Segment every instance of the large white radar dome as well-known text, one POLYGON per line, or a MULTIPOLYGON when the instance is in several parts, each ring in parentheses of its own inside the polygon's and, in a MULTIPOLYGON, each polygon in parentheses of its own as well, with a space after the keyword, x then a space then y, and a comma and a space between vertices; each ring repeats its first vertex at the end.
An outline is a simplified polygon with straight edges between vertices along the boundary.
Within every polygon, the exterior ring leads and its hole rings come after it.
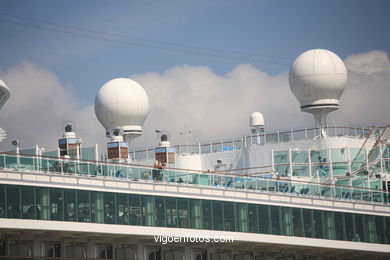
POLYGON ((295 96, 301 104, 302 111, 306 108, 324 106, 337 108, 339 104, 339 99, 343 92, 347 81, 347 71, 344 62, 334 53, 328 50, 322 49, 315 49, 304 52, 296 58, 290 69, 289 78, 290 88, 295 96))
POLYGON ((118 78, 109 81, 102 86, 96 96, 95 101, 95 112, 98 119, 106 130, 106 133, 116 127, 122 127, 124 134, 124 139, 128 141, 137 136, 142 134, 142 126, 148 115, 149 111, 149 99, 147 94, 141 85, 134 81, 128 78, 118 78))
POLYGON ((263 115, 259 112, 253 112, 250 116, 250 127, 264 126, 264 119, 263 115))
POLYGON ((4 82, 0 78, 0 110, 9 98, 10 96, 10 92, 8 88, 4 82))
POLYGON ((291 90, 300 103, 300 110, 313 114, 317 127, 321 130, 320 135, 325 137, 326 118, 327 114, 339 108, 339 100, 345 88, 347 81, 347 71, 344 62, 334 53, 328 50, 322 49, 313 49, 303 53, 296 58, 291 67, 289 75, 289 81, 291 90))

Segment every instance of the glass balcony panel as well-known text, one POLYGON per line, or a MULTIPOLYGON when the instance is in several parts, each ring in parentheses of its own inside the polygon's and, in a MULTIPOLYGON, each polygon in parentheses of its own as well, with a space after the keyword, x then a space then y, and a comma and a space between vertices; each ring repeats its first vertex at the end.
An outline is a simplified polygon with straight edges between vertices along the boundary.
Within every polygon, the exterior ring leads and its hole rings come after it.
POLYGON ((345 162, 347 160, 346 155, 347 150, 344 148, 340 149, 331 149, 331 153, 332 161, 335 162, 345 162))
POLYGON ((306 165, 303 165, 299 166, 293 166, 292 169, 293 169, 292 176, 309 176, 309 167, 306 165))
POLYGON ((335 163, 335 161, 332 165, 333 175, 336 176, 340 176, 344 175, 345 176, 348 171, 348 167, 347 163, 335 163))
POLYGON ((308 163, 308 152, 306 151, 292 151, 291 153, 292 159, 292 163, 300 163, 300 164, 304 163, 308 163))

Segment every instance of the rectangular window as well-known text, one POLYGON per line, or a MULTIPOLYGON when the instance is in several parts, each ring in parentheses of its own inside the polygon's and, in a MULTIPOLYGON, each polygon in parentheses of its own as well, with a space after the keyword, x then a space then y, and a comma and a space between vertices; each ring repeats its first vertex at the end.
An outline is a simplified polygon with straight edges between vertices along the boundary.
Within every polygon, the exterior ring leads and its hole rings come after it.
POLYGON ((90 193, 89 191, 79 190, 77 192, 77 201, 78 207, 77 205, 78 211, 78 221, 81 222, 91 222, 91 214, 90 209, 91 211, 90 202, 90 193))
POLYGON ((344 220, 344 214, 341 212, 334 212, 334 216, 335 232, 335 239, 338 240, 344 240, 344 225, 345 227, 344 220))
POLYGON ((292 214, 292 209, 288 207, 281 207, 280 214, 281 212, 282 234, 285 235, 292 236, 293 234, 293 228, 292 223, 293 219, 292 214))
POLYGON ((154 211, 155 207, 154 198, 153 196, 143 196, 141 197, 142 203, 142 224, 146 226, 155 226, 154 211))
POLYGON ((37 194, 37 199, 36 197, 37 205, 37 218, 40 219, 45 220, 49 220, 51 219, 50 210, 50 189, 48 188, 43 188, 39 187, 36 192, 37 194))
POLYGON ((77 221, 76 201, 76 192, 73 190, 64 190, 64 198, 65 208, 64 206, 65 212, 65 221, 77 221))
POLYGON ((222 202, 220 201, 212 201, 213 213, 213 222, 214 226, 213 229, 216 230, 224 230, 223 213, 222 202))
POLYGON ((190 214, 189 212, 190 218, 191 228, 198 229, 199 229, 202 227, 202 223, 201 207, 201 200, 195 199, 191 199, 189 200, 190 208, 190 214))
POLYGON ((249 232, 256 233, 258 233, 259 232, 258 227, 259 227, 258 222, 259 217, 258 219, 257 209, 256 205, 250 204, 248 204, 248 226, 249 232))
POLYGON ((236 212, 238 228, 238 231, 243 232, 248 232, 248 204, 244 203, 236 203, 236 212))
POLYGON ((280 218, 281 216, 280 211, 280 207, 276 206, 270 206, 271 208, 271 218, 272 234, 277 235, 281 235, 281 223, 280 218))
POLYGON ((116 213, 117 211, 117 223, 123 225, 128 225, 129 223, 129 213, 128 196, 125 194, 116 194, 116 202, 117 208, 116 213))
MULTIPOLYGON (((344 213, 345 227, 345 235, 346 240, 351 241, 353 241, 354 235, 355 223, 354 218, 354 214, 350 213, 344 213)), ((336 222, 337 224, 337 219, 336 222)))
POLYGON ((303 236, 303 230, 302 213, 302 209, 298 208, 292 208, 293 226, 293 235, 296 236, 303 236))
POLYGON ((22 218, 25 219, 35 219, 36 215, 35 210, 36 212, 35 199, 35 191, 34 187, 23 186, 22 189, 22 218))
POLYGON ((178 217, 177 212, 177 199, 175 198, 167 197, 166 200, 166 211, 167 227, 177 227, 178 221, 177 222, 178 217))
POLYGON ((375 224, 375 220, 374 216, 369 215, 365 215, 364 218, 364 222, 366 225, 366 229, 367 241, 365 242, 375 243, 376 241, 376 235, 375 224))
POLYGON ((313 210, 309 209, 302 209, 303 214, 304 230, 304 236, 307 237, 314 237, 314 225, 313 214, 313 210))
POLYGON ((324 234, 323 230, 324 226, 323 219, 322 211, 317 210, 313 210, 313 214, 315 233, 315 238, 324 238, 324 234))
POLYGON ((179 228, 189 228, 189 212, 188 207, 189 207, 188 203, 188 199, 180 198, 179 197, 177 202, 178 204, 178 216, 179 224, 178 222, 179 228))
POLYGON ((209 229, 209 230, 213 229, 212 220, 212 214, 211 201, 209 200, 202 200, 202 217, 203 229, 209 229))
POLYGON ((91 208, 92 222, 97 223, 103 223, 104 221, 104 209, 103 192, 91 192, 91 208))
POLYGON ((45 242, 44 245, 44 256, 49 257, 61 257, 61 244, 58 242, 45 242))
POLYGON ((157 197, 156 195, 155 199, 156 213, 156 221, 157 221, 156 225, 162 227, 166 227, 166 214, 165 198, 163 197, 157 197))
POLYGON ((386 244, 390 244, 390 217, 385 217, 386 233, 385 231, 386 238, 385 244, 386 242, 386 244))
POLYGON ((356 230, 354 236, 353 241, 360 242, 366 241, 365 240, 364 224, 363 215, 359 214, 355 214, 355 222, 356 230))
POLYGON ((129 194, 129 209, 130 225, 141 225, 141 212, 142 214, 141 207, 141 203, 140 196, 138 195, 129 194))
POLYGON ((20 186, 11 185, 7 185, 7 191, 6 189, 7 195, 7 218, 19 218, 21 217, 20 200, 20 186))
POLYGON ((63 191, 60 189, 50 189, 50 219, 53 220, 57 220, 62 221, 63 219, 63 191))
POLYGON ((104 223, 107 224, 114 224, 116 223, 115 214, 115 198, 114 193, 104 193, 103 197, 104 199, 104 223))
POLYGON ((235 228, 234 206, 234 203, 232 202, 223 202, 223 207, 224 225, 224 230, 227 231, 233 231, 237 230, 235 228))
POLYGON ((384 221, 385 216, 375 216, 375 220, 376 234, 376 242, 379 243, 383 244, 385 239, 384 240, 385 236, 384 221))
MULTIPOLYGON (((324 228, 325 234, 324 238, 329 239, 335 239, 335 227, 334 216, 333 212, 327 211, 323 211, 322 214, 323 212, 324 225, 325 223, 324 228)), ((342 223, 341 221, 341 225, 343 225, 342 223)))
MULTIPOLYGON (((0 185, 0 218, 4 218, 6 215, 6 206, 5 201, 6 203, 5 194, 5 185, 0 185)), ((0 159, 1 161, 1 157, 0 159)))
POLYGON ((259 229, 260 233, 265 234, 269 234, 273 233, 271 231, 270 213, 269 210, 270 206, 264 205, 257 205, 259 221, 259 229))

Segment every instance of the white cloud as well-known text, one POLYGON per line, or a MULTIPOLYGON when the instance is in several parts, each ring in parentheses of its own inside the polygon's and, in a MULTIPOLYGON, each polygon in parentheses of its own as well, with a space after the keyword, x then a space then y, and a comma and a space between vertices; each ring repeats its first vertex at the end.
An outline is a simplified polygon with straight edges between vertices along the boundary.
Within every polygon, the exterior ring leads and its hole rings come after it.
MULTIPOLYGON (((266 126, 268 130, 285 129, 314 124, 311 115, 300 112, 298 103, 289 89, 287 72, 271 76, 248 64, 241 64, 225 75, 217 75, 209 67, 197 67, 185 65, 172 68, 161 74, 152 72, 130 76, 145 87, 151 102, 151 112, 144 126, 144 135, 134 140, 133 147, 153 146, 157 141, 154 130, 165 129, 171 132, 174 143, 185 141, 179 134, 181 130, 192 130, 191 142, 221 139, 240 136, 249 132, 249 114, 254 111, 259 111, 264 114, 266 126)), ((0 112, 0 126, 6 130, 8 135, 6 140, 0 144, 1 150, 9 149, 11 139, 20 139, 23 147, 32 147, 35 143, 51 149, 56 147, 58 138, 61 137, 64 121, 71 120, 76 123, 78 136, 83 138, 87 147, 96 143, 103 145, 106 141, 103 129, 96 119, 92 105, 86 108, 80 109, 70 88, 59 82, 56 76, 50 71, 28 62, 24 62, 0 73, 0 77, 4 80, 11 90, 11 97, 0 112)), ((349 56, 345 61, 350 71, 348 85, 341 99, 341 108, 327 117, 330 124, 336 123, 368 125, 383 125, 389 123, 390 95, 390 62, 386 53, 377 51, 349 56)))

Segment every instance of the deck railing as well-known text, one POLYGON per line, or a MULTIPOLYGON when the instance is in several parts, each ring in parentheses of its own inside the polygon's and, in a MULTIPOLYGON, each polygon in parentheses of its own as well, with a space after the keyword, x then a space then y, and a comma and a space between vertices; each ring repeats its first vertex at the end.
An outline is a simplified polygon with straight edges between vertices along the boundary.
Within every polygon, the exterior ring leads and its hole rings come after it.
MULTIPOLYGON (((157 169, 149 166, 132 164, 70 159, 42 156, 15 154, 1 152, 0 157, 0 172, 15 171, 42 174, 70 175, 92 178, 109 178, 126 181, 148 182, 209 187, 219 189, 241 190, 257 192, 278 193, 297 196, 312 196, 330 199, 336 199, 360 201, 367 203, 373 203, 388 204, 389 198, 389 192, 382 189, 383 177, 373 178, 366 176, 346 176, 335 181, 322 179, 318 176, 312 179, 300 180, 291 178, 283 178, 273 172, 271 166, 259 167, 250 174, 234 174, 230 172, 221 172, 199 171, 173 168, 157 169)), ((7 174, 3 174, 0 179, 6 178, 7 174)))

